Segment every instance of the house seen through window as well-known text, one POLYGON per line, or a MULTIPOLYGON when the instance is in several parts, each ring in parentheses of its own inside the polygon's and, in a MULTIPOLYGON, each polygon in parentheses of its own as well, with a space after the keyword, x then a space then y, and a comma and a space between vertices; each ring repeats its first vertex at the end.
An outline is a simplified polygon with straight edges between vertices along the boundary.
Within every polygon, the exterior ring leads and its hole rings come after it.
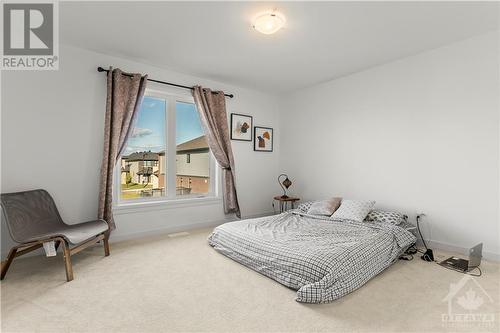
POLYGON ((199 116, 194 103, 168 96, 145 95, 135 125, 121 157, 120 180, 120 201, 146 200, 162 198, 186 198, 207 196, 214 193, 213 182, 211 178, 211 166, 213 162, 200 121, 199 116))

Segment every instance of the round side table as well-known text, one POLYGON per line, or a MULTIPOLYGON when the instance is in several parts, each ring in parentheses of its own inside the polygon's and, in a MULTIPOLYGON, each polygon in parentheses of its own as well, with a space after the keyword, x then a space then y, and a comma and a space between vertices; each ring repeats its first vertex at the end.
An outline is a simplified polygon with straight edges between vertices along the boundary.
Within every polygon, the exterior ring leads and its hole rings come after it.
POLYGON ((290 206, 292 210, 294 207, 295 202, 300 200, 300 198, 295 197, 291 197, 287 196, 287 197, 280 196, 276 196, 272 199, 279 202, 280 213, 281 213, 289 209, 290 206))

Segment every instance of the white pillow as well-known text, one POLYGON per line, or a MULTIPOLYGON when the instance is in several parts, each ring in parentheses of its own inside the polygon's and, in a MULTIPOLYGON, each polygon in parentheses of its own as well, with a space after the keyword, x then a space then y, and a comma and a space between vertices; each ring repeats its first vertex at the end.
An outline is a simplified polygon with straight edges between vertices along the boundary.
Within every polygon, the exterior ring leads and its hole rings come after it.
POLYGON ((341 198, 333 198, 325 200, 319 201, 314 202, 310 207, 307 212, 307 214, 314 215, 322 215, 331 216, 339 207, 341 203, 341 198))
POLYGON ((367 201, 347 200, 343 200, 339 208, 335 211, 331 217, 331 219, 346 220, 361 222, 364 220, 375 204, 375 201, 367 201))

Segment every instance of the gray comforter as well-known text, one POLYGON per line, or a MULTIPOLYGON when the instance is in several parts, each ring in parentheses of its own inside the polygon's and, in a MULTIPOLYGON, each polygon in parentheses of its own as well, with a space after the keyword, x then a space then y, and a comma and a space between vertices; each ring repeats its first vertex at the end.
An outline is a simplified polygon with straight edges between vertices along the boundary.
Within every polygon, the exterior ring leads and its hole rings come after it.
POLYGON ((297 290, 297 301, 311 303, 327 303, 346 295, 361 286, 393 263, 406 248, 415 242, 415 237, 409 232, 391 223, 341 221, 300 214, 296 211, 289 211, 276 216, 244 220, 224 224, 214 229, 208 240, 210 245, 219 252, 260 273, 273 279, 286 286, 297 290))

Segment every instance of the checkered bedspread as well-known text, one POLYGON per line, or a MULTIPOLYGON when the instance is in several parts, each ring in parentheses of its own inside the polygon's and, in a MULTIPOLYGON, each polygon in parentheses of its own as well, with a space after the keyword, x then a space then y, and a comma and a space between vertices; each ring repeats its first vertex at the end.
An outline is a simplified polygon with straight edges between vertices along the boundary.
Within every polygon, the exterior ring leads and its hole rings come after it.
POLYGON ((224 224, 214 229, 208 240, 210 245, 219 252, 260 273, 271 278, 288 287, 297 290, 297 301, 311 303, 327 303, 337 299, 353 291, 392 264, 405 249, 415 241, 415 237, 409 232, 390 223, 339 221, 321 218, 300 214, 296 211, 289 211, 276 216, 244 220, 224 224))

